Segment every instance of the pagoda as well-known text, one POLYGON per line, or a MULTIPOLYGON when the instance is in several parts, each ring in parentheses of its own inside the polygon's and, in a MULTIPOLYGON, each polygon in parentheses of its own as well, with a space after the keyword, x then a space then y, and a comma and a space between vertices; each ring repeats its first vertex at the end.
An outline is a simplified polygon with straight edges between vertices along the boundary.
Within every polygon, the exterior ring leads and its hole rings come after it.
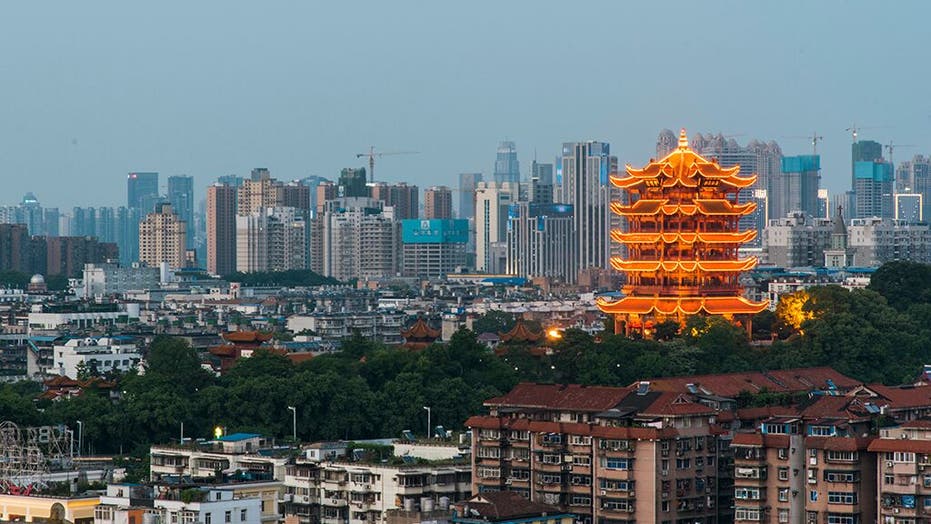
POLYGON ((749 316, 765 309, 769 302, 755 302, 743 297, 739 280, 740 274, 755 267, 758 261, 756 257, 739 258, 739 246, 756 238, 756 230, 739 231, 739 218, 755 211, 756 202, 739 203, 738 194, 753 185, 757 176, 740 177, 740 166, 726 168, 693 152, 684 129, 680 133, 677 148, 660 160, 651 162, 641 169, 626 166, 626 177, 611 175, 611 183, 622 190, 626 197, 625 202, 611 202, 611 211, 626 218, 626 231, 611 230, 612 240, 626 245, 627 257, 611 257, 612 266, 626 275, 621 299, 598 298, 597 304, 601 311, 615 315, 615 333, 628 335, 637 332, 647 337, 654 322, 672 319, 682 322, 686 316, 700 313, 733 317, 744 315, 749 331, 749 316))
POLYGON ((422 317, 418 317, 415 323, 407 329, 402 329, 400 334, 405 340, 403 347, 410 349, 417 350, 424 349, 441 337, 441 331, 431 327, 422 317))

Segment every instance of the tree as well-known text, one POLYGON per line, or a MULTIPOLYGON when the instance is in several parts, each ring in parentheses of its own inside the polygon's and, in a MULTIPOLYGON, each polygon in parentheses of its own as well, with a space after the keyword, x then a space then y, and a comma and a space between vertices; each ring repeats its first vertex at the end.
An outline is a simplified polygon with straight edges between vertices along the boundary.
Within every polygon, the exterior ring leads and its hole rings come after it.
POLYGON ((874 272, 870 279, 869 289, 876 292, 885 297, 889 304, 900 311, 913 304, 931 302, 931 265, 909 261, 892 261, 884 264, 874 272))
POLYGON ((473 323, 472 329, 476 334, 489 333, 499 333, 506 332, 513 328, 515 321, 513 314, 498 310, 492 310, 477 318, 473 323))

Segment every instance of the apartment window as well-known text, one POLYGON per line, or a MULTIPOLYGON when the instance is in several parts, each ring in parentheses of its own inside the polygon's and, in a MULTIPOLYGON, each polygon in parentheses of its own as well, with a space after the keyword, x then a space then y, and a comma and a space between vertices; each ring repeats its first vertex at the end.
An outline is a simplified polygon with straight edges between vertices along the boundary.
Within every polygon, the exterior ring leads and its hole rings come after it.
POLYGON ((510 435, 512 440, 525 441, 529 440, 529 431, 511 431, 510 435))
POLYGON ((630 460, 625 458, 608 458, 604 460, 603 464, 606 469, 625 470, 630 469, 630 460))
POLYGON ((777 455, 779 459, 784 460, 788 458, 788 449, 786 448, 779 448, 777 452, 777 455))
POLYGON ((676 468, 679 469, 687 469, 691 467, 691 460, 687 458, 683 459, 677 459, 676 462, 676 468))
POLYGON ((663 512, 669 512, 670 508, 670 504, 669 501, 662 501, 661 510, 663 512))
POLYGON ((573 495, 570 501, 570 505, 581 506, 590 506, 592 501, 591 497, 587 496, 577 495, 573 495))
MULTIPOLYGON (((829 513, 827 517, 827 524, 855 524, 855 517, 852 515, 843 515, 831 514, 829 513)), ((903 519, 898 519, 897 522, 903 522, 903 519)))
POLYGON ((784 467, 780 468, 778 468, 778 479, 781 481, 787 481, 789 478, 789 469, 784 467))
POLYGON ((923 478, 923 485, 926 489, 927 488, 931 487, 931 475, 925 475, 923 478))
POLYGON ((807 471, 807 479, 808 483, 813 484, 817 482, 817 472, 818 470, 814 468, 808 468, 807 471))
POLYGON ((894 475, 892 474, 884 474, 883 481, 883 483, 887 485, 891 485, 895 483, 894 475))
POLYGON ((809 429, 809 434, 812 436, 832 436, 836 434, 834 426, 811 426, 809 429))
POLYGON ((813 490, 809 492, 809 498, 811 502, 817 502, 818 498, 818 492, 813 490))
POLYGON ((540 477, 540 482, 543 484, 558 484, 562 482, 561 476, 557 474, 541 474, 540 477))
POLYGON ((580 466, 591 466, 591 457, 583 455, 573 455, 573 464, 580 466))
POLYGON ((783 502, 787 502, 789 497, 789 488, 779 488, 778 495, 778 501, 783 502))
POLYGON ((857 492, 837 492, 829 491, 828 496, 828 502, 834 504, 857 504, 857 492))
POLYGON ((496 440, 500 438, 500 433, 498 430, 482 429, 479 433, 479 438, 483 440, 496 440))
POLYGON ((757 488, 735 488, 734 498, 741 500, 760 500, 760 490, 757 488))
POLYGON ((779 523, 788 523, 789 521, 789 511, 790 510, 782 508, 784 509, 779 509, 777 515, 778 519, 777 519, 779 523))
POLYGON ((858 481, 858 472, 838 471, 825 471, 824 477, 826 481, 836 483, 850 483, 858 481))
POLYGON ((889 461, 907 463, 915 463, 916 460, 915 453, 909 452, 886 452, 885 455, 885 460, 889 461))
POLYGON ((557 445, 562 443, 562 435, 554 433, 547 433, 542 436, 542 444, 557 445))
POLYGON ((513 447, 510 451, 512 459, 517 460, 529 460, 530 456, 530 450, 527 448, 513 447))
POLYGON ((575 445, 590 445, 591 441, 591 437, 587 436, 575 435, 570 435, 570 444, 575 445))
POLYGON ((227 510, 229 511, 225 511, 224 520, 224 522, 228 524, 232 522, 232 511, 227 510))
MULTIPOLYGON (((601 440, 600 445, 600 449, 621 450, 625 450, 629 448, 629 442, 625 440, 607 439, 609 440, 601 440)), ((663 443, 668 450, 668 442, 663 443)))
POLYGON ((496 467, 492 467, 480 466, 477 471, 480 478, 500 478, 500 468, 496 467))
POLYGON ((483 446, 478 448, 478 456, 481 458, 500 458, 500 453, 501 449, 498 447, 489 447, 483 446))
POLYGON ((542 462, 546 464, 560 464, 562 461, 562 456, 557 454, 542 454, 542 462))
POLYGON ((591 486, 591 477, 586 475, 572 475, 571 480, 572 485, 585 486, 591 486))
POLYGON ((628 510, 630 506, 628 500, 604 500, 602 504, 602 508, 608 510, 624 511, 628 510))
POLYGON ((858 458, 858 453, 853 451, 832 451, 828 450, 830 451, 826 451, 826 460, 839 461, 856 461, 858 458))
POLYGON ((735 520, 746 521, 760 521, 760 510, 757 508, 745 508, 737 507, 735 510, 735 520))
POLYGON ((528 480, 530 475, 529 470, 525 469, 511 469, 511 478, 515 480, 528 480))
POLYGON ((207 514, 206 512, 204 519, 205 524, 212 524, 212 514, 208 512, 207 514))

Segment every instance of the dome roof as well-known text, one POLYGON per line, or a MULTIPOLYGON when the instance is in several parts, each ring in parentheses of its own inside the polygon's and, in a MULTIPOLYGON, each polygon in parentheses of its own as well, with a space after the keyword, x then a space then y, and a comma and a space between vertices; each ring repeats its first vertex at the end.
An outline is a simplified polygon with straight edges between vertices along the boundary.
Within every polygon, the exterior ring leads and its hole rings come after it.
POLYGON ((45 282, 44 276, 40 274, 36 274, 31 277, 30 282, 32 284, 44 284, 45 282))

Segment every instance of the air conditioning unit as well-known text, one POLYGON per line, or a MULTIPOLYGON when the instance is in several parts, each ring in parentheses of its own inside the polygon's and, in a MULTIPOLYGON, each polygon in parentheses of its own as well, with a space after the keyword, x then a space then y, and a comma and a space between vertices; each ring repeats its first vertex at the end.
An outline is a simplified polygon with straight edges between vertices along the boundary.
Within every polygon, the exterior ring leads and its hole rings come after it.
POLYGON ((607 491, 605 490, 601 490, 600 493, 602 496, 607 495, 607 491))
POLYGON ((893 513, 898 514, 900 511, 900 509, 898 508, 894 508, 893 511, 893 513))
POLYGON ((892 468, 893 466, 893 462, 890 461, 886 463, 886 467, 888 468, 892 468))
POLYGON ((506 486, 507 485, 511 485, 512 484, 512 480, 511 478, 507 478, 505 481, 506 486))

